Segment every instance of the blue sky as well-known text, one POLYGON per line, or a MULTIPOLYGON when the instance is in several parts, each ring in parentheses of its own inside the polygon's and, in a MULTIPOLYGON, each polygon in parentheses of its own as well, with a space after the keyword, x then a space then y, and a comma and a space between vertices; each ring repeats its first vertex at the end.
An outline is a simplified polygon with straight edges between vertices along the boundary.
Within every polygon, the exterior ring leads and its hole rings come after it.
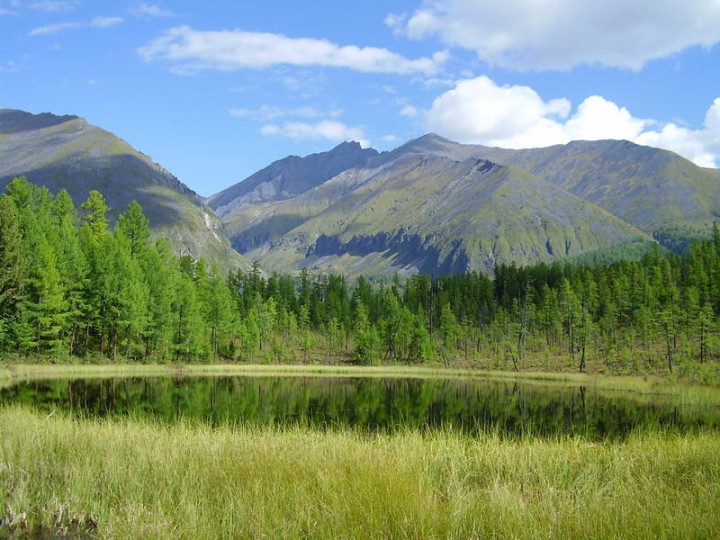
POLYGON ((720 0, 502 0, 393 0, 377 2, 270 0, 266 2, 154 2, 79 0, 0 0, 0 108, 78 115, 114 133, 167 168, 205 197, 229 186, 281 157, 324 151, 347 139, 385 151, 430 131, 460 142, 517 148, 546 146, 576 139, 622 138, 675 151, 704 166, 720 166, 720 0))

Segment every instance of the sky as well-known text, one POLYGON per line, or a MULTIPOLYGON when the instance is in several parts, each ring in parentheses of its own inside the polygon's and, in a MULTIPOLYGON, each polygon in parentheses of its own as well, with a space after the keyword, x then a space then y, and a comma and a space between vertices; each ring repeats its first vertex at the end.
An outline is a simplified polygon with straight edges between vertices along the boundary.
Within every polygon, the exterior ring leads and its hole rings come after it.
POLYGON ((115 134, 155 160, 204 197, 221 191, 280 158, 326 151, 348 139, 384 151, 431 131, 458 142, 513 148, 542 147, 576 140, 623 139, 672 150, 705 167, 720 167, 720 0, 397 0, 353 2, 341 0, 243 2, 52 0, 0 0, 0 108, 76 115, 115 134))

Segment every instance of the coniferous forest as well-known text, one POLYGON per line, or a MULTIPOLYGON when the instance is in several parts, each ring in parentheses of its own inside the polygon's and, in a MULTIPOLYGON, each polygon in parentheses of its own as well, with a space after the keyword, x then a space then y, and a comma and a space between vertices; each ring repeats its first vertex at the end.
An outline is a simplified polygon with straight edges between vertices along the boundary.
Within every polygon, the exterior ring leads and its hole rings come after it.
POLYGON ((475 273, 434 278, 423 275, 379 281, 361 278, 351 283, 342 276, 302 272, 299 277, 264 273, 257 267, 229 272, 173 253, 164 238, 152 238, 149 223, 138 204, 133 201, 110 228, 107 206, 102 194, 94 190, 78 209, 66 191, 54 194, 19 177, 9 183, 0 199, 0 352, 6 356, 35 356, 59 361, 100 359, 165 362, 350 362, 358 364, 424 363, 520 370, 533 368, 642 374, 657 371, 693 376, 707 382, 715 380, 720 362, 720 233, 715 225, 711 239, 692 243, 682 256, 655 250, 640 260, 598 264, 567 262, 527 267, 500 265, 492 276, 475 273))

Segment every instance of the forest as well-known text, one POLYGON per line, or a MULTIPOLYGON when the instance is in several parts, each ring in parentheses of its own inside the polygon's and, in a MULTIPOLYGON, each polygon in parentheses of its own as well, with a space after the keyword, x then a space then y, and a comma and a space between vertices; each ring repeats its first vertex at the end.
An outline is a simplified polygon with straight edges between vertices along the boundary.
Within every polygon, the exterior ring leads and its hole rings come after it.
POLYGON ((639 374, 656 371, 681 374, 688 370, 711 382, 717 377, 720 357, 720 232, 715 224, 710 238, 693 242, 682 255, 656 250, 637 260, 590 264, 568 261, 524 267, 499 265, 492 276, 475 273, 436 277, 421 275, 383 279, 360 278, 352 283, 342 276, 303 270, 299 276, 264 274, 259 267, 229 271, 174 253, 162 237, 155 238, 139 204, 133 201, 110 228, 107 204, 102 194, 93 190, 78 209, 64 189, 56 194, 16 177, 0 196, 0 355, 9 358, 37 357, 59 362, 110 360, 153 362, 314 362, 363 364, 422 363, 518 370, 533 368, 639 374))

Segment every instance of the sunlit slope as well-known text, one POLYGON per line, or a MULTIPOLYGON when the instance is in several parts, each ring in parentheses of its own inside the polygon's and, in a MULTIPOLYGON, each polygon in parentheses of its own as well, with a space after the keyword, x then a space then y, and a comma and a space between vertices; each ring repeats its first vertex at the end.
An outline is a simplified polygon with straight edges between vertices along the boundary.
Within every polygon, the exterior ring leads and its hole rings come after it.
POLYGON ((79 207, 91 190, 98 190, 104 195, 111 209, 110 216, 113 220, 125 210, 129 202, 134 199, 141 204, 154 232, 166 236, 178 253, 207 258, 225 267, 243 265, 245 260, 230 248, 221 221, 202 201, 200 197, 159 165, 111 133, 89 124, 84 120, 75 116, 37 115, 15 110, 0 110, 0 188, 15 176, 25 176, 30 182, 48 187, 53 193, 65 187, 79 207))
POLYGON ((304 220, 282 236, 250 251, 247 255, 273 270, 290 271, 299 267, 314 267, 353 274, 366 273, 380 274, 425 272, 439 274, 476 270, 489 272, 499 263, 527 264, 581 254, 625 243, 650 240, 645 234, 607 212, 525 171, 480 159, 456 160, 411 148, 377 157, 375 167, 348 171, 290 201, 285 201, 257 215, 258 224, 280 216, 304 220))
POLYGON ((720 219, 720 175, 717 170, 701 168, 675 153, 656 148, 642 146, 626 141, 576 141, 565 145, 526 150, 510 150, 479 147, 465 149, 474 155, 522 168, 607 210, 648 233, 660 236, 669 231, 676 235, 692 235, 709 231, 712 223, 720 219))

